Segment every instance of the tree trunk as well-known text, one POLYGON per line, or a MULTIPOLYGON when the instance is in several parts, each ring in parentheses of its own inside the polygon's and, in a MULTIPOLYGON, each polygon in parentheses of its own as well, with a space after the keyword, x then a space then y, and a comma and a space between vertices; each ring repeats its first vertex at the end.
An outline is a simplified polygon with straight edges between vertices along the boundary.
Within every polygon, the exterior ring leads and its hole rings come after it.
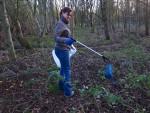
POLYGON ((5 26, 5 30, 7 41, 8 49, 9 53, 9 57, 11 60, 16 59, 16 55, 13 42, 12 39, 12 34, 11 33, 9 21, 6 8, 5 0, 0 0, 0 4, 2 8, 3 12, 4 19, 3 20, 5 25, 3 26, 5 26))
POLYGON ((52 33, 54 32, 54 28, 56 23, 56 18, 55 11, 54 7, 55 9, 54 4, 54 0, 50 0, 49 3, 49 8, 50 10, 48 12, 49 15, 46 17, 48 17, 50 21, 50 25, 48 27, 48 31, 52 33))
POLYGON ((47 22, 46 16, 47 18, 47 14, 46 10, 47 12, 46 8, 48 8, 46 6, 47 0, 38 0, 39 2, 39 10, 41 18, 41 21, 43 24, 40 36, 41 38, 44 37, 46 31, 47 25, 46 27, 47 23, 46 20, 47 22))
POLYGON ((139 0, 136 0, 136 34, 138 37, 139 33, 139 27, 140 29, 139 20, 140 20, 139 17, 139 11, 140 9, 139 4, 139 0))
POLYGON ((117 19, 117 29, 121 28, 120 27, 120 15, 119 4, 119 0, 117 0, 117 7, 116 11, 117 17, 116 15, 117 19))
POLYGON ((58 11, 59 13, 58 8, 58 6, 56 0, 55 0, 55 4, 56 16, 57 22, 59 20, 59 16, 58 11))
POLYGON ((106 40, 110 40, 110 38, 108 26, 108 21, 106 13, 106 9, 107 1, 105 0, 99 0, 101 1, 101 5, 102 17, 103 22, 104 26, 104 30, 106 38, 106 40))
MULTIPOLYGON (((32 14, 34 19, 35 19, 35 23, 37 27, 37 31, 38 37, 40 37, 42 30, 41 26, 37 17, 36 14, 32 8, 32 6, 29 0, 25 0, 27 1, 27 4, 32 14)), ((35 11, 36 11, 36 10, 35 9, 35 11)))
MULTIPOLYGON (((94 13, 93 8, 94 5, 91 0, 89 3, 90 5, 90 9, 89 7, 90 11, 89 13, 90 17, 90 20, 89 18, 90 22, 91 31, 93 34, 95 30, 94 21, 94 15, 93 11, 94 13)), ((94 2, 95 4, 95 1, 94 2)))
POLYGON ((106 1, 110 3, 107 5, 109 14, 110 15, 106 18, 109 18, 109 26, 111 26, 110 29, 111 27, 111 31, 115 32, 115 16, 117 15, 114 15, 115 13, 114 9, 115 11, 114 4, 114 0, 110 0, 112 1, 108 0, 106 1))
POLYGON ((71 24, 70 25, 72 36, 74 36, 74 15, 71 20, 71 24))
POLYGON ((31 49, 32 48, 26 39, 23 38, 23 35, 20 23, 18 19, 19 15, 19 0, 17 0, 16 14, 16 17, 14 21, 15 21, 16 33, 16 37, 20 44, 27 49, 31 49))
POLYGON ((21 26, 19 20, 16 20, 15 24, 16 30, 16 37, 20 44, 27 49, 31 49, 32 47, 31 46, 26 39, 23 38, 23 34, 21 28, 21 26))
POLYGON ((127 4, 128 6, 127 0, 125 0, 123 4, 125 4, 125 8, 123 12, 123 28, 124 32, 127 32, 127 4))
POLYGON ((147 35, 148 37, 149 33, 149 22, 150 18, 148 17, 150 17, 149 12, 149 6, 148 8, 149 4, 148 6, 148 0, 146 0, 145 5, 146 3, 145 10, 145 35, 147 35))
POLYGON ((34 7, 33 14, 35 17, 36 13, 37 5, 37 0, 34 0, 34 7))

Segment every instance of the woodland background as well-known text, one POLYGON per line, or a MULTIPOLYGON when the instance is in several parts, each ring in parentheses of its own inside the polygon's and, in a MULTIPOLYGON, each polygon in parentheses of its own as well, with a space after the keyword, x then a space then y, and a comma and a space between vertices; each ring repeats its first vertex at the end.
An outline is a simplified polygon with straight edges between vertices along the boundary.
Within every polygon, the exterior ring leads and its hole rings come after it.
POLYGON ((123 113, 149 113, 150 111, 150 32, 150 0, 0 0, 0 113, 105 113, 123 113), (114 85, 111 81, 105 79, 103 72, 104 63, 101 58, 93 54, 89 51, 79 45, 75 44, 78 50, 78 51, 72 60, 72 79, 76 96, 67 99, 64 97, 62 92, 58 91, 57 82, 59 79, 59 74, 51 55, 51 52, 54 46, 54 36, 53 34, 56 23, 59 19, 59 10, 66 6, 72 8, 74 12, 73 18, 71 21, 70 26, 72 31, 72 35, 78 40, 95 50, 109 57, 114 65, 114 75, 118 85, 114 85))

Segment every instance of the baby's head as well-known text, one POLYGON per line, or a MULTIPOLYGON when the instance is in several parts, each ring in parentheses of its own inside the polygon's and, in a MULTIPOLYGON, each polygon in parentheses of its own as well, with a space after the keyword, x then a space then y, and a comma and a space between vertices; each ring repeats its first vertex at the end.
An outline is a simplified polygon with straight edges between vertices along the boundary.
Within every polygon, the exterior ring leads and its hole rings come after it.
POLYGON ((61 34, 62 37, 68 37, 69 35, 69 34, 68 30, 64 30, 61 34))

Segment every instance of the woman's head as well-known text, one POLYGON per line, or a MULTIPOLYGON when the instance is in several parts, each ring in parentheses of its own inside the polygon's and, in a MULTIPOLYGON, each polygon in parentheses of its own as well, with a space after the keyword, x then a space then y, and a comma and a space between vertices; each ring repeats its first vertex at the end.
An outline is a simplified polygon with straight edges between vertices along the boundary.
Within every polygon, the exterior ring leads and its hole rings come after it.
POLYGON ((62 16, 68 21, 71 19, 72 15, 72 10, 68 7, 63 7, 65 8, 61 9, 60 13, 60 17, 62 17, 62 16))

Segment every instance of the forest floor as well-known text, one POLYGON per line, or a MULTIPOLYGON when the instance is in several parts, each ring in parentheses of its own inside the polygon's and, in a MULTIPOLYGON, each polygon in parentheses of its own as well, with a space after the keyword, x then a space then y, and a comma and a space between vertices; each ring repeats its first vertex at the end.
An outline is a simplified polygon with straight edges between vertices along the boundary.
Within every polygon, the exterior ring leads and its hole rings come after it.
POLYGON ((150 44, 150 38, 138 38, 133 35, 129 36, 123 35, 114 36, 112 40, 108 41, 104 40, 103 37, 99 38, 99 37, 93 34, 88 34, 82 38, 77 38, 82 42, 93 48, 95 50, 107 56, 111 59, 113 66, 114 72, 114 76, 116 81, 115 85, 112 81, 105 79, 103 73, 103 69, 105 64, 101 58, 83 47, 77 44, 76 45, 78 51, 72 59, 72 81, 74 88, 76 94, 72 97, 68 98, 64 97, 63 92, 59 91, 57 86, 57 82, 59 79, 59 73, 54 62, 52 58, 51 53, 52 48, 36 48, 32 50, 17 50, 18 57, 19 56, 17 60, 0 65, 0 113, 149 113, 150 111, 150 44))

